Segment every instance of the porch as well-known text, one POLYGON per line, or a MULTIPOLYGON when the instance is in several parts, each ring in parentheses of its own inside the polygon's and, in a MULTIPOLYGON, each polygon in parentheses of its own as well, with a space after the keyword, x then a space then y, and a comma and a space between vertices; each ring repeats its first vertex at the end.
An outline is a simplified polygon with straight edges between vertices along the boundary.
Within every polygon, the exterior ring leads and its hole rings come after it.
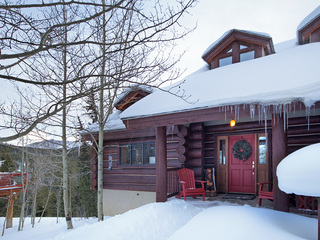
MULTIPOLYGON (((217 205, 221 202, 230 204, 231 205, 248 205, 252 207, 260 207, 258 203, 259 200, 258 195, 250 194, 236 194, 222 193, 218 193, 217 196, 211 197, 206 197, 206 201, 208 205, 217 205), (245 199, 240 197, 245 195, 252 196, 252 198, 245 199), (235 197, 227 197, 230 195, 235 195, 235 197)), ((296 213, 316 218, 318 213, 318 203, 316 198, 306 196, 294 195, 294 194, 289 196, 289 212, 296 213)), ((177 173, 180 168, 167 168, 167 200, 169 201, 175 197, 181 189, 179 182, 178 184, 179 178, 177 173)), ((262 200, 261 208, 274 209, 274 205, 273 201, 267 199, 262 200)), ((198 195, 195 199, 191 197, 187 197, 187 201, 197 202, 198 201, 201 206, 203 204, 202 197, 198 195)))

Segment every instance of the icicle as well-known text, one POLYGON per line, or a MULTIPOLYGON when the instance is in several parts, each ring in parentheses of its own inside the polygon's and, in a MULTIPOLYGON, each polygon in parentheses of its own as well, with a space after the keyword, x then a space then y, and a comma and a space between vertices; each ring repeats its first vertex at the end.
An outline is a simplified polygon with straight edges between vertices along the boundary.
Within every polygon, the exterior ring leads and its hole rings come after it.
POLYGON ((240 104, 238 107, 238 120, 240 120, 240 104))
POLYGON ((265 127, 265 137, 267 137, 267 115, 266 106, 263 106, 264 121, 265 127))
POLYGON ((307 106, 306 109, 306 114, 308 122, 308 132, 310 129, 310 107, 307 106))
POLYGON ((285 106, 287 105, 284 105, 283 109, 283 113, 284 125, 284 132, 286 132, 286 107, 285 106))
POLYGON ((254 104, 250 104, 250 115, 252 120, 254 120, 255 112, 255 105, 254 104))

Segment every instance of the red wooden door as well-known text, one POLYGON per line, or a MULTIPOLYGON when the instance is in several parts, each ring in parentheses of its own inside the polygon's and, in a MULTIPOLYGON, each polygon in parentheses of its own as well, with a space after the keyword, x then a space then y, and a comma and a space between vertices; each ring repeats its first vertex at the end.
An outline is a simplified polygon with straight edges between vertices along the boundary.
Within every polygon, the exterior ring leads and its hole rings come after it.
MULTIPOLYGON (((241 136, 229 136, 229 169, 228 173, 229 179, 229 192, 242 193, 255 193, 255 164, 256 166, 255 159, 255 135, 245 135, 241 136), (250 144, 251 150, 251 154, 247 159, 241 160, 243 159, 237 159, 240 157, 233 150, 233 148, 241 152, 248 153, 248 144, 250 144), (238 146, 246 146, 245 150, 238 146), (241 140, 245 140, 247 142, 238 142, 241 140)), ((241 154, 240 158, 241 157, 249 155, 247 154, 241 154)))

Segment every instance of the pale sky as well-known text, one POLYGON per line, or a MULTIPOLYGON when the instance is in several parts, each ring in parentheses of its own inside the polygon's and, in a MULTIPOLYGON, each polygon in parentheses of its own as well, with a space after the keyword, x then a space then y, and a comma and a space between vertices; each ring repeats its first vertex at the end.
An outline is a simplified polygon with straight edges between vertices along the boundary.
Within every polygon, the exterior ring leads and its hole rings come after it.
POLYGON ((297 26, 311 12, 320 5, 320 0, 199 0, 198 4, 190 12, 191 15, 184 17, 186 25, 191 25, 197 23, 197 29, 186 37, 178 48, 178 52, 184 49, 188 49, 187 53, 183 56, 181 66, 187 68, 186 74, 191 73, 201 67, 205 64, 201 57, 204 51, 225 32, 232 28, 268 33, 272 38, 274 44, 295 38, 297 26))

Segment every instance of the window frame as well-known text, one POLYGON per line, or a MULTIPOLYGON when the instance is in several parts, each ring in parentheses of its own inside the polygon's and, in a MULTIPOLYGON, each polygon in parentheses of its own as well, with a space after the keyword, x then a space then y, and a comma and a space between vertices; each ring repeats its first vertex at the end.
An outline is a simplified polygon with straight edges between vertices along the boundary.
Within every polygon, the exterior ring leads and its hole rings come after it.
POLYGON ((121 166, 154 166, 156 163, 156 149, 155 142, 149 141, 151 142, 141 142, 124 144, 120 144, 119 147, 119 162, 121 166), (146 153, 146 147, 147 145, 151 145, 153 144, 154 146, 154 156, 155 160, 154 163, 151 163, 146 161, 146 157, 149 156, 150 158, 150 154, 148 153, 146 153), (123 163, 122 158, 122 147, 125 147, 123 146, 128 146, 125 148, 129 148, 129 163, 123 163), (141 153, 142 158, 141 163, 135 163, 133 162, 134 158, 134 149, 137 149, 140 148, 142 152, 141 153))

